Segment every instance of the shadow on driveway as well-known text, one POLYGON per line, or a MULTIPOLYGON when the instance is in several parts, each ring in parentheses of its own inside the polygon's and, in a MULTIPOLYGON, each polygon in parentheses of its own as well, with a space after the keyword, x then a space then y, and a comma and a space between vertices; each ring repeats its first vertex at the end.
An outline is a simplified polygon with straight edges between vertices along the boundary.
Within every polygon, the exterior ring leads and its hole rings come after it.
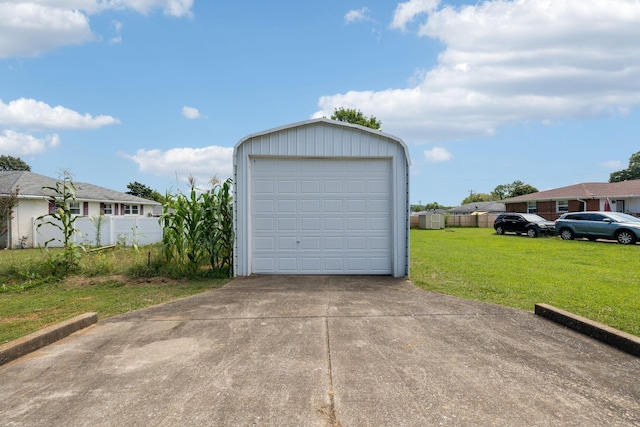
POLYGON ((235 279, 222 288, 160 306, 103 320, 98 324, 0 368, 0 411, 3 425, 30 426, 70 425, 131 426, 423 426, 427 425, 592 426, 640 426, 640 360, 525 311, 459 299, 419 290, 406 280, 387 277, 325 276, 257 276, 235 279))

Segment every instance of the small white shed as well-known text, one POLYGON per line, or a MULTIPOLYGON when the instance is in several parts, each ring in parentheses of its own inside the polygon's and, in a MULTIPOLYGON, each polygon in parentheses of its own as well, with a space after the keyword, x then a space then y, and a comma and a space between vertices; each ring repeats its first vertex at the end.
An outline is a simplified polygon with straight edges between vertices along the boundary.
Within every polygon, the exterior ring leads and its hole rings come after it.
POLYGON ((407 147, 401 139, 369 128, 327 119, 315 119, 281 127, 250 135, 239 141, 234 150, 235 212, 234 219, 235 233, 234 274, 239 277, 254 274, 269 274, 390 275, 403 278, 409 274, 409 157, 407 147))

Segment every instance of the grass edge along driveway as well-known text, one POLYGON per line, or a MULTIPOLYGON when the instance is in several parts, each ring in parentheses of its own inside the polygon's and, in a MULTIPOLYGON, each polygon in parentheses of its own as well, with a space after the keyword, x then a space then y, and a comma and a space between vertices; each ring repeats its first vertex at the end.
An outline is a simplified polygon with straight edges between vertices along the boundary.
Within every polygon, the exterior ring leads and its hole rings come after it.
POLYGON ((493 229, 481 228, 454 228, 442 230, 411 229, 411 261, 410 280, 422 289, 455 296, 533 311, 535 303, 545 303, 640 337, 640 266, 637 261, 640 256, 640 245, 625 246, 605 241, 590 242, 585 240, 564 241, 556 237, 531 238, 513 235, 497 235, 493 229))

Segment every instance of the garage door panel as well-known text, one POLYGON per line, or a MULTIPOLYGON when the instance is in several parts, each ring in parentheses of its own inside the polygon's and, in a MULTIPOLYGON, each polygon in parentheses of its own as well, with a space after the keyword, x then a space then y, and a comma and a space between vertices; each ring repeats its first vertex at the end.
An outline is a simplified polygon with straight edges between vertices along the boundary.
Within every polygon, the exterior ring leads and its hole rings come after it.
POLYGON ((340 217, 335 217, 337 218, 324 218, 324 219, 323 223, 324 227, 323 229, 327 231, 342 231, 343 229, 343 222, 344 218, 340 217))
POLYGON ((276 271, 274 267, 274 257, 261 258, 263 257, 254 257, 253 260, 254 265, 253 268, 256 271, 267 273, 272 273, 276 271))
POLYGON ((380 250, 386 252, 387 252, 391 249, 390 246, 390 240, 386 237, 371 237, 370 240, 369 245, 371 249, 376 250, 380 250))
POLYGON ((371 199, 369 205, 369 212, 374 213, 386 213, 388 214, 389 205, 388 200, 384 199, 371 199))
POLYGON ((389 218, 385 217, 370 217, 370 230, 375 231, 383 231, 388 230, 390 225, 389 222, 389 218))
POLYGON ((343 263, 343 259, 338 257, 325 257, 324 262, 324 270, 327 272, 339 273, 343 273, 344 271, 343 263))
POLYGON ((303 250, 317 250, 321 249, 321 238, 319 237, 303 237, 300 242, 300 248, 303 250))
POLYGON ((293 231, 297 230, 297 218, 293 217, 280 217, 282 218, 278 218, 278 231, 293 231))
POLYGON ((347 249, 353 250, 362 249, 366 249, 366 243, 367 245, 366 238, 364 237, 348 237, 347 240, 347 249))
POLYGON ((274 219, 270 217, 266 218, 262 217, 263 218, 255 218, 254 221, 254 228, 256 232, 270 232, 274 231, 274 219))
POLYGON ((255 182, 253 186, 253 190, 255 194, 269 194, 269 195, 273 194, 274 190, 274 184, 272 181, 268 180, 264 180, 256 182, 255 182))
POLYGON ((320 201, 316 199, 317 200, 311 200, 302 199, 300 202, 301 212, 304 213, 320 213, 320 201))
POLYGON ((344 250, 343 237, 339 236, 337 237, 325 237, 323 238, 323 242, 324 244, 323 249, 328 250, 344 250))
POLYGON ((343 173, 344 163, 340 162, 332 161, 323 161, 323 165, 322 170, 327 173, 343 173))
POLYGON ((293 195, 297 194, 297 182, 292 180, 290 181, 279 181, 277 187, 278 191, 278 195, 288 194, 292 194, 293 195))
POLYGON ((278 270, 282 272, 295 272, 298 270, 297 265, 297 258, 293 256, 289 257, 279 257, 277 260, 278 270))
POLYGON ((274 211, 274 204, 273 200, 256 200, 255 203, 255 210, 257 214, 268 213, 273 213, 274 211))
POLYGON ((255 243, 256 249, 261 250, 275 250, 274 239, 273 237, 258 237, 255 239, 255 243))
POLYGON ((349 180, 348 182, 347 180, 347 192, 349 195, 356 194, 366 194, 367 188, 366 183, 364 180, 360 181, 349 180))
POLYGON ((324 200, 323 207, 323 211, 326 213, 341 213, 344 211, 343 204, 343 200, 339 199, 330 199, 328 200, 324 200))
POLYGON ((367 268, 367 259, 364 257, 347 257, 347 263, 348 269, 349 271, 358 272, 362 272, 362 273, 366 272, 367 268))
POLYGON ((348 200, 347 203, 347 212, 350 213, 362 213, 366 212, 367 206, 366 200, 364 199, 359 199, 355 200, 348 200))
POLYGON ((315 159, 311 160, 263 158, 254 160, 251 175, 251 256, 253 273, 330 274, 391 274, 391 169, 389 160, 353 159, 315 159))
POLYGON ((362 231, 366 230, 366 218, 364 217, 349 217, 351 218, 347 218, 347 232, 354 231, 362 231))
POLYGON ((296 250, 297 248, 297 241, 296 237, 279 237, 277 240, 278 243, 277 248, 279 251, 288 250, 296 250))
POLYGON ((321 221, 319 217, 316 217, 312 218, 302 218, 301 221, 301 231, 320 231, 320 223, 321 221))
POLYGON ((320 190, 321 186, 319 181, 315 180, 317 181, 301 181, 300 186, 300 190, 302 194, 307 195, 316 195, 320 194, 320 190))
POLYGON ((302 262, 301 269, 303 273, 307 272, 310 273, 314 273, 320 271, 321 267, 321 261, 320 257, 302 257, 302 262))
POLYGON ((341 181, 325 181, 323 186, 324 192, 324 193, 331 194, 342 194, 343 192, 343 182, 341 181))
POLYGON ((366 160, 359 159, 361 160, 354 160, 347 163, 345 169, 347 173, 354 173, 361 174, 368 171, 369 167, 366 160))
POLYGON ((370 264, 369 268, 370 272, 374 273, 383 274, 387 274, 388 271, 390 271, 391 267, 390 259, 387 257, 370 257, 370 264))
POLYGON ((293 199, 281 199, 279 200, 278 201, 278 213, 281 214, 296 214, 298 210, 297 205, 297 200, 293 199))

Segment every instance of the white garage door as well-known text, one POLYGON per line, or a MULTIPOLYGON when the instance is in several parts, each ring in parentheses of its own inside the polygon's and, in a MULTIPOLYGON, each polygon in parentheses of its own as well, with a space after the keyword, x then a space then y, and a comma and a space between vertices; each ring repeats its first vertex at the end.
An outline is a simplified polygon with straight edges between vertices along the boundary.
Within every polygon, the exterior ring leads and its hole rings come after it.
POLYGON ((251 163, 250 199, 251 211, 251 259, 253 273, 305 274, 391 274, 391 161, 387 159, 303 159, 281 158, 252 158, 251 163))

